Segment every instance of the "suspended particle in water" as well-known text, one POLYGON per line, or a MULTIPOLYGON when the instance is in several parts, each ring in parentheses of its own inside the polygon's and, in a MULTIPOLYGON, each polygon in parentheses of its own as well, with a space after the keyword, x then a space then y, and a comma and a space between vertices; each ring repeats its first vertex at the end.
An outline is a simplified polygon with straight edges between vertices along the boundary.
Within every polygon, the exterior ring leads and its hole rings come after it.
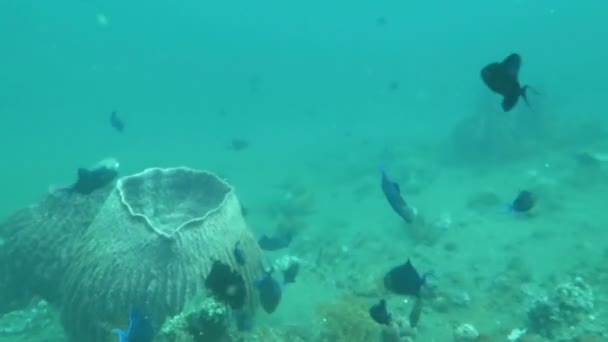
POLYGON ((98 25, 103 26, 109 25, 108 24, 109 22, 107 17, 103 14, 102 13, 98 13, 96 16, 96 18, 98 25))

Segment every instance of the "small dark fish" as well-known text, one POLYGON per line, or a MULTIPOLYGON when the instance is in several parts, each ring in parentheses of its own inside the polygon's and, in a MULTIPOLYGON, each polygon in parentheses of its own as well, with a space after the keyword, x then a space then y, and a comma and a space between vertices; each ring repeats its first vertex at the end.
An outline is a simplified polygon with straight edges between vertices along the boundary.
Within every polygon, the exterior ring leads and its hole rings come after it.
POLYGON ((249 90, 251 94, 255 94, 259 92, 260 90, 260 86, 262 82, 262 76, 258 75, 254 75, 250 77, 249 76, 248 82, 249 86, 249 90))
POLYGON ((231 146, 234 151, 240 151, 244 150, 249 147, 250 144, 248 140, 237 138, 233 138, 231 141, 231 146))
POLYGON ((239 265, 245 265, 246 261, 245 256, 245 254, 240 245, 240 240, 235 243, 233 252, 236 260, 239 265))
POLYGON ((264 250, 269 251, 274 251, 282 249, 288 247, 292 240, 292 234, 287 234, 277 235, 270 237, 265 234, 258 240, 259 247, 264 250))
POLYGON ((601 166, 601 162, 598 157, 591 153, 587 152, 582 152, 575 154, 575 156, 574 157, 579 166, 590 168, 598 168, 601 166))
POLYGON ((533 208, 535 204, 536 200, 535 196, 529 191, 524 190, 519 193, 513 202, 509 205, 509 209, 514 212, 527 212, 533 208))
POLYGON ((496 93, 503 95, 502 107, 505 112, 509 111, 516 105, 520 95, 528 105, 527 92, 530 86, 521 86, 518 79, 518 76, 521 65, 521 58, 519 54, 513 53, 506 58, 501 62, 496 62, 486 65, 481 71, 481 76, 486 86, 496 93))
POLYGON ((409 323, 412 328, 416 327, 420 319, 422 311, 422 299, 419 297, 417 297, 414 305, 409 315, 409 323))
POLYGON ((400 89, 400 85, 399 81, 390 81, 389 84, 388 89, 391 91, 396 91, 400 89))
POLYGON ((264 276, 256 281, 260 296, 260 302, 264 310, 265 311, 270 314, 274 312, 278 306, 281 300, 282 294, 282 289, 280 284, 273 277, 271 272, 267 272, 264 276))
POLYGON ((284 284, 296 283, 295 282, 295 280, 298 274, 300 269, 300 265, 297 261, 293 261, 283 272, 284 284))
POLYGON ((393 268, 384 276, 384 284, 386 289, 397 294, 418 297, 422 287, 426 281, 427 274, 421 276, 408 259, 406 263, 393 268))
POLYGON ((107 165, 101 165, 95 168, 91 169, 80 168, 77 170, 78 176, 76 183, 69 188, 69 191, 85 195, 92 193, 92 192, 105 186, 112 182, 118 175, 118 162, 108 162, 107 165))
POLYGON ((381 173, 382 177, 381 184, 382 189, 385 196, 393 210, 408 223, 412 223, 414 221, 415 215, 413 211, 407 204, 403 198, 400 192, 400 188, 398 183, 391 181, 388 177, 384 169, 381 169, 381 173))
POLYGON ((385 26, 387 24, 387 20, 386 17, 382 16, 380 16, 376 18, 376 25, 379 26, 385 26))
POLYGON ((124 124, 123 120, 119 117, 117 111, 115 110, 111 112, 110 117, 110 122, 111 126, 119 132, 123 132, 124 130, 124 124))
POLYGON ((118 335, 118 342, 150 342, 154 339, 155 333, 151 321, 135 308, 131 308, 129 312, 129 327, 126 332, 120 329, 113 329, 112 332, 118 335))
POLYGON ((386 325, 390 325, 392 319, 390 314, 387 309, 386 302, 383 298, 378 303, 374 305, 369 308, 369 313, 372 319, 376 322, 380 324, 386 325))
POLYGON ((204 282, 205 287, 214 298, 219 302, 224 303, 237 310, 243 308, 246 303, 248 292, 248 288, 242 275, 230 265, 214 260, 211 269, 204 282))
POLYGON ((241 205, 241 213, 243 217, 247 217, 249 213, 249 211, 246 206, 241 205))

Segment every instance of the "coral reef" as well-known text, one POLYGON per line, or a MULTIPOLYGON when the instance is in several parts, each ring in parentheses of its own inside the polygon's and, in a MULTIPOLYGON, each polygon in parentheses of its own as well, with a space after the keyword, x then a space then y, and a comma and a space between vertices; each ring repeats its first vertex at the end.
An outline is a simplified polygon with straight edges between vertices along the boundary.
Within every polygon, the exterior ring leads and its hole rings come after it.
POLYGON ((576 277, 571 281, 559 284, 549 296, 538 298, 534 301, 528 312, 528 323, 530 331, 552 339, 571 339, 581 333, 585 329, 582 325, 592 314, 594 307, 594 296, 591 287, 580 277, 576 277))
POLYGON ((26 333, 33 334, 33 332, 42 330, 46 327, 51 324, 54 317, 47 302, 43 300, 40 300, 29 307, 24 309, 11 312, 0 317, 0 337, 7 337, 9 338, 26 333))
POLYGON ((226 305, 208 297, 198 297, 189 303, 182 313, 168 319, 163 325, 161 329, 161 337, 170 342, 215 342, 230 341, 230 323, 231 309, 226 305))
MULTIPOLYGON (((61 319, 69 341, 106 341, 112 328, 125 326, 125 315, 131 306, 140 307, 157 323, 181 312, 186 302, 203 292, 205 281, 216 261, 223 263, 240 275, 245 285, 245 309, 253 312, 258 304, 253 283, 260 271, 259 262, 262 254, 253 235, 242 218, 241 208, 233 188, 227 183, 212 173, 181 167, 165 169, 153 168, 118 180, 115 186, 109 186, 84 195, 60 191, 53 192, 36 205, 19 211, 0 225, 0 234, 5 240, 5 247, 0 250, 0 260, 6 270, 0 277, 3 297, 28 299, 35 294, 60 307, 61 319), (238 263, 233 252, 237 240, 246 256, 245 266, 238 263), (33 285, 24 288, 22 284, 33 285)), ((0 301, 0 311, 16 305, 0 301)))
POLYGON ((454 329, 453 336, 454 334, 454 341, 456 342, 477 341, 480 335, 476 328, 472 324, 464 323, 463 324, 457 325, 454 329))
POLYGON ((272 269, 276 271, 277 272, 283 272, 290 268, 291 264, 298 264, 302 265, 303 261, 302 259, 296 256, 292 255, 282 255, 284 256, 278 258, 273 261, 272 265, 272 269))
POLYGON ((512 329, 510 333, 507 336, 507 340, 510 341, 519 341, 522 337, 526 335, 527 331, 526 329, 514 328, 516 329, 512 329))
POLYGON ((378 341, 380 337, 381 331, 380 327, 369 318, 368 307, 364 302, 353 297, 344 297, 338 302, 331 304, 323 304, 319 306, 318 313, 321 318, 322 326, 319 337, 319 341, 326 342, 363 342, 378 341))

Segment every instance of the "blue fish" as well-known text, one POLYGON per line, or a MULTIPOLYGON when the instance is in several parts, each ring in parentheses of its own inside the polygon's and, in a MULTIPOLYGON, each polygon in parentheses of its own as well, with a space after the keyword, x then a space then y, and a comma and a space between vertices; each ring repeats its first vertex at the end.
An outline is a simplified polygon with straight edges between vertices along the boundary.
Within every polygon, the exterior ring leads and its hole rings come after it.
POLYGON ((272 271, 268 271, 264 276, 256 280, 256 284, 258 288, 260 296, 260 301, 263 308, 266 312, 270 314, 274 312, 278 306, 281 300, 282 294, 282 290, 281 286, 278 281, 275 280, 272 275, 272 271))
POLYGON ((117 111, 115 110, 111 112, 110 117, 110 123, 113 128, 119 132, 123 132, 124 130, 124 123, 120 117, 118 115, 117 111))
POLYGON ((245 265, 246 261, 245 256, 245 254, 240 245, 240 240, 235 243, 233 252, 236 260, 239 265, 245 265))
POLYGON ((300 269, 300 265, 298 261, 293 261, 283 272, 284 284, 286 285, 291 283, 295 283, 295 281, 300 269))
POLYGON ((129 320, 130 322, 128 331, 126 332, 120 329, 114 329, 111 331, 119 336, 118 342, 150 342, 154 339, 155 333, 151 321, 140 312, 136 309, 132 307, 129 312, 129 320))
POLYGON ((415 215, 413 211, 407 204, 403 198, 401 194, 399 184, 390 180, 387 175, 384 169, 382 167, 380 170, 382 175, 381 186, 384 194, 390 205, 395 212, 408 223, 413 223, 415 215))

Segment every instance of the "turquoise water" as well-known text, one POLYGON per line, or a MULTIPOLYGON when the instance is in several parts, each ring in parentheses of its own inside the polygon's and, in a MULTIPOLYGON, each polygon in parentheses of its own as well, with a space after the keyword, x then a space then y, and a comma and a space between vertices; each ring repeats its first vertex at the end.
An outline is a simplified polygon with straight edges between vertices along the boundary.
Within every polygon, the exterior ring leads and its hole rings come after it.
MULTIPOLYGON (((261 317, 258 328, 284 329, 297 323, 309 331, 323 330, 317 307, 353 293, 408 257, 417 259, 422 268, 436 270, 439 293, 466 293, 471 303, 426 306, 416 341, 451 341, 453 324, 469 323, 499 341, 513 328, 526 328, 526 300, 519 295, 520 280, 506 279, 503 289, 493 283, 513 260, 533 276, 523 284, 551 290, 578 272, 595 291, 594 321, 580 321, 580 334, 601 334, 584 324, 605 326, 605 263, 606 215, 604 209, 608 144, 605 135, 608 79, 605 16, 608 4, 591 0, 578 5, 569 1, 466 1, 288 2, 284 1, 168 2, 156 0, 136 3, 84 0, 46 2, 5 0, 0 5, 0 150, 2 159, 0 217, 6 218, 18 209, 41 200, 50 186, 73 183, 77 167, 86 167, 107 156, 119 159, 123 176, 151 167, 187 166, 214 171, 229 181, 250 213, 248 223, 257 235, 273 231, 280 220, 275 211, 289 205, 294 193, 303 192, 311 212, 293 214, 305 227, 289 251, 268 254, 271 259, 290 253, 305 261, 300 281, 287 291, 278 313, 261 317), (500 98, 483 85, 478 71, 489 62, 499 61, 514 51, 523 56, 520 82, 534 86, 541 94, 529 96, 534 111, 521 102, 509 114, 500 110, 500 98), (380 190, 378 168, 382 164, 402 187, 407 200, 423 215, 426 225, 414 228, 403 224, 390 210, 380 190), (511 217, 500 209, 525 187, 539 194, 539 205, 533 218, 511 217), (581 169, 574 156, 580 153, 590 153, 600 162, 596 170, 581 169), (498 197, 492 208, 481 210, 470 202, 481 192, 498 197), (124 133, 115 132, 107 120, 116 109, 126 125, 124 133), (248 147, 238 152, 231 145, 233 138, 248 141, 248 147), (322 248, 330 260, 314 263, 322 248), (496 313, 496 319, 486 317, 487 309, 496 313)), ((388 303, 397 308, 403 300, 393 295, 388 303)), ((376 299, 363 297, 365 306, 376 299)))

